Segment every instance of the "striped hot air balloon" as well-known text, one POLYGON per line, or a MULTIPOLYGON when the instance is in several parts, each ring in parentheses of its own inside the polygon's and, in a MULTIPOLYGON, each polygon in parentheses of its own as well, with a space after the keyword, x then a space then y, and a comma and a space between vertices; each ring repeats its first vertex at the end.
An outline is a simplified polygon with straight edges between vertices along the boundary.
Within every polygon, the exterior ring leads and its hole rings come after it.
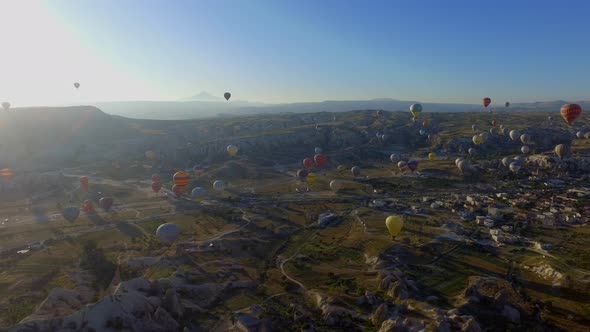
POLYGON ((566 104, 561 107, 560 112, 561 115, 565 121, 568 125, 572 125, 575 120, 579 117, 582 112, 582 108, 577 104, 566 104))

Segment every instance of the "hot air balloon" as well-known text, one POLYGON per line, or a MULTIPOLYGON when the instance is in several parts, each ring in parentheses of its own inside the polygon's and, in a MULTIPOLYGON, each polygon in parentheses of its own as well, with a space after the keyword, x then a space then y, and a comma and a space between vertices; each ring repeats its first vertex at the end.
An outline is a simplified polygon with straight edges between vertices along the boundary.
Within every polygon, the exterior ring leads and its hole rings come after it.
POLYGON ((352 173, 354 177, 356 177, 360 176, 361 170, 362 169, 358 166, 353 166, 351 169, 351 173, 352 173))
POLYGON ((153 174, 151 177, 152 182, 161 182, 161 178, 159 174, 153 174))
POLYGON ((214 189, 219 190, 223 190, 225 188, 225 184, 224 181, 220 180, 215 180, 213 183, 213 185, 214 189))
POLYGON ((231 93, 229 92, 225 92, 224 94, 224 98, 226 99, 227 102, 231 97, 231 93))
POLYGON ((381 117, 383 114, 382 110, 378 110, 376 113, 377 117, 381 117))
POLYGON ((173 176, 173 180, 174 184, 179 186, 183 188, 190 182, 190 176, 187 172, 183 171, 177 171, 173 176))
POLYGON ((416 160, 410 160, 409 162, 408 160, 407 166, 410 170, 410 171, 414 172, 418 167, 418 161, 416 160))
POLYGON ((405 161, 399 161, 397 164, 398 168, 402 171, 404 171, 407 167, 407 162, 405 161))
POLYGON ((475 156, 476 154, 476 149, 474 148, 469 148, 468 150, 468 154, 471 156, 475 156))
POLYGON ((74 207, 70 206, 71 207, 66 207, 62 209, 62 216, 69 222, 73 222, 78 218, 80 213, 80 209, 78 207, 74 207))
POLYGON ((561 107, 560 112, 561 115, 565 121, 568 125, 572 125, 575 120, 579 117, 582 112, 582 108, 577 104, 566 104, 561 107))
POLYGON ((388 230, 392 238, 398 235, 401 231, 403 227, 404 223, 403 217, 402 217, 398 215, 391 215, 386 218, 385 223, 388 230))
POLYGON ((390 156, 390 160, 394 163, 400 162, 398 161, 401 159, 399 155, 395 154, 391 154, 390 156))
POLYGON ((341 189, 343 185, 341 181, 337 180, 332 180, 329 185, 331 190, 335 192, 337 192, 341 189))
POLYGON ((550 123, 553 119, 552 116, 548 116, 547 118, 550 123))
POLYGON ((309 173, 307 177, 307 180, 308 184, 312 185, 316 183, 317 179, 317 177, 315 173, 309 173))
POLYGON ((428 126, 428 122, 427 121, 423 121, 422 125, 424 126, 422 127, 427 127, 428 126))
POLYGON ((113 203, 113 198, 111 197, 102 197, 99 201, 99 206, 106 211, 108 211, 111 207, 113 203))
POLYGON ((482 133, 478 135, 482 138, 482 143, 485 143, 488 139, 489 135, 486 133, 482 133))
POLYGON ((516 141, 521 135, 519 131, 517 130, 511 130, 509 133, 510 138, 514 141, 516 141))
POLYGON ((150 150, 147 150, 145 153, 145 155, 148 160, 152 160, 152 161, 157 159, 157 155, 154 151, 150 150))
POLYGON ((195 176, 195 177, 199 177, 203 174, 205 170, 203 166, 199 164, 198 164, 194 166, 193 167, 192 169, 195 176))
POLYGON ((195 198, 197 197, 204 196, 207 192, 208 191, 204 188, 200 187, 195 187, 191 192, 191 197, 195 198))
POLYGON ((325 155, 321 154, 316 154, 314 157, 314 159, 316 166, 321 167, 325 166, 327 159, 325 155))
POLYGON ((80 87, 80 83, 76 82, 73 84, 76 89, 78 89, 80 87))
POLYGON ((510 103, 511 102, 506 101, 508 102, 505 102, 505 106, 506 108, 509 107, 510 103))
POLYGON ((300 169, 297 173, 297 175, 301 181, 304 181, 305 179, 308 175, 309 174, 307 170, 305 169, 300 169))
POLYGON ((513 160, 513 158, 508 157, 504 157, 501 162, 502 162, 503 165, 508 168, 510 164, 513 160))
POLYGON ((2 106, 4 110, 8 110, 10 108, 11 104, 8 102, 2 102, 2 106))
POLYGON ((80 185, 80 189, 84 192, 88 192, 89 181, 88 178, 89 177, 83 176, 79 178, 80 185))
POLYGON ((457 165, 458 168, 461 172, 463 174, 469 169, 469 165, 468 161, 464 160, 461 160, 457 165))
POLYGON ((314 163, 313 159, 309 158, 305 158, 303 161, 303 166, 307 169, 311 169, 309 168, 313 167, 314 163))
POLYGON ((496 128, 492 127, 489 131, 490 135, 496 135, 497 133, 497 132, 496 128))
POLYGON ((436 154, 433 152, 432 152, 428 154, 428 159, 432 161, 436 160, 436 154))
POLYGON ((524 154, 528 154, 530 152, 530 148, 529 147, 525 145, 526 146, 522 146, 521 148, 521 152, 524 154))
POLYGON ((505 127, 501 129, 501 133, 503 136, 507 136, 509 135, 509 131, 508 128, 505 127))
POLYGON ((473 124, 472 127, 471 126, 473 132, 475 132, 477 129, 477 125, 473 124))
POLYGON ((505 127, 502 123, 499 127, 500 130, 503 130, 505 127))
POLYGON ((238 147, 232 144, 231 144, 226 147, 227 153, 231 156, 235 156, 238 152, 238 147))
POLYGON ((516 155, 518 156, 514 157, 514 161, 518 162, 521 166, 525 163, 525 157, 524 157, 521 155, 516 155))
POLYGON ((153 182, 151 186, 153 191, 156 193, 157 193, 161 190, 162 186, 161 182, 153 182))
POLYGON ((483 143, 483 138, 479 135, 474 135, 472 138, 472 140, 475 145, 479 145, 483 143))
POLYGON ((343 173, 346 169, 347 167, 344 165, 339 165, 338 167, 337 165, 337 170, 339 173, 343 173))
POLYGON ((491 124, 494 128, 496 126, 497 122, 495 119, 491 121, 491 124))
POLYGON ((422 129, 420 129, 419 132, 420 135, 422 136, 426 134, 426 131, 422 129))
POLYGON ((579 139, 583 139, 584 137, 584 132, 580 131, 579 130, 576 134, 576 137, 579 139))
POLYGON ((520 139, 523 144, 529 144, 530 142, 530 135, 529 135, 525 133, 520 136, 520 139))
POLYGON ((172 223, 164 223, 157 228, 156 233, 156 237, 162 242, 166 244, 171 244, 176 241, 180 234, 180 230, 177 225, 176 225, 172 223))
POLYGON ((556 146, 554 150, 556 154, 557 155, 562 159, 567 156, 570 152, 570 148, 568 145, 562 144, 560 144, 556 146))
POLYGON ((521 168, 521 164, 519 162, 515 161, 514 161, 510 163, 509 168, 512 172, 516 174, 521 168))
POLYGON ((315 147, 314 151, 316 155, 317 154, 321 154, 323 152, 322 148, 318 147, 315 147))
POLYGON ((82 205, 82 210, 86 213, 91 213, 95 212, 94 204, 89 200, 85 200, 82 205))
POLYGON ((459 163, 460 162, 464 160, 465 159, 461 158, 456 158, 455 163, 457 167, 459 163))
POLYGON ((413 116, 414 119, 417 119, 422 111, 422 105, 418 103, 414 104, 413 103, 410 107, 410 111, 413 116))
POLYGON ((185 188, 185 186, 177 185, 179 184, 174 184, 171 189, 174 194, 178 197, 182 196, 184 192, 185 188))
POLYGON ((482 99, 482 103, 485 108, 486 108, 490 105, 491 101, 492 100, 488 97, 486 97, 482 99))
POLYGON ((5 178, 11 178, 14 174, 11 168, 2 168, 4 169, 0 169, 0 176, 1 176, 5 178))

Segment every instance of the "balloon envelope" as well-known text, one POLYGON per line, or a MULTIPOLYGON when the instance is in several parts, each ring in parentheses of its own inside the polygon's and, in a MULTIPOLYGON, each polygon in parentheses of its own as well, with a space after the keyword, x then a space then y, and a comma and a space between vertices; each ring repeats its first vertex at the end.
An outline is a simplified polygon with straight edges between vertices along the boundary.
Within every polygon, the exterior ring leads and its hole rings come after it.
POLYGON ((151 186, 152 190, 156 193, 157 193, 161 190, 162 186, 161 182, 153 182, 151 186))
POLYGON ((511 130, 509 133, 510 138, 514 141, 518 139, 521 135, 519 131, 517 130, 511 130))
POLYGON ((491 101, 491 98, 487 97, 486 97, 482 99, 482 103, 485 108, 486 108, 490 105, 491 101))
POLYGON ((404 171, 406 167, 407 169, 407 162, 405 161, 399 161, 397 164, 398 168, 403 171, 403 169, 404 171))
POLYGON ((227 102, 231 97, 231 93, 229 92, 225 92, 224 94, 224 98, 226 99, 227 102))
POLYGON ((317 177, 315 173, 309 173, 306 179, 309 184, 312 185, 316 183, 317 179, 317 177))
POLYGON ((556 154, 557 155, 562 159, 568 155, 570 151, 570 149, 568 145, 562 144, 560 144, 556 146, 554 150, 556 154))
POLYGON ((457 166, 461 172, 461 173, 465 173, 465 172, 469 167, 469 163, 465 160, 461 160, 458 164, 457 162, 457 166))
POLYGON ((473 124, 472 127, 471 125, 472 131, 476 131, 477 129, 477 125, 473 124))
POLYGON ((191 192, 191 196, 193 197, 197 197, 204 196, 207 192, 205 188, 199 187, 195 187, 191 192))
POLYGON ((317 154, 321 154, 323 152, 322 148, 318 147, 315 147, 314 151, 316 155, 317 154))
POLYGON ((505 102, 505 107, 509 107, 510 103, 511 102, 505 102))
POLYGON ((352 172, 353 176, 357 177, 359 176, 361 172, 361 168, 358 166, 353 166, 351 169, 351 174, 352 172))
POLYGON ((179 184, 174 184, 171 189, 172 189, 172 192, 178 197, 182 196, 183 192, 184 194, 185 186, 177 185, 179 184))
POLYGON ((509 168, 513 173, 518 173, 521 167, 521 165, 518 161, 514 161, 510 163, 509 168))
POLYGON ((305 179, 308 175, 309 174, 307 170, 305 169, 301 169, 297 172, 297 176, 302 180, 306 180, 305 179))
POLYGON ((508 168, 510 164, 513 160, 513 158, 508 157, 504 157, 501 162, 502 162, 503 165, 508 168))
POLYGON ((469 148, 468 150, 468 154, 471 156, 475 156, 476 152, 476 149, 474 148, 469 148))
POLYGON ((82 191, 86 192, 88 191, 88 187, 89 183, 88 177, 84 176, 83 176, 79 178, 80 183, 80 187, 82 191))
POLYGON ((73 84, 76 89, 78 89, 80 87, 80 83, 76 82, 73 84))
POLYGON ((231 144, 226 147, 226 149, 227 151, 230 156, 235 156, 238 152, 238 147, 232 144, 231 144))
POLYGON ((82 207, 83 211, 87 213, 91 213, 95 211, 94 206, 94 204, 89 200, 85 200, 82 205, 82 207))
POLYGON ((521 148, 521 152, 524 154, 528 154, 530 152, 530 148, 527 146, 522 146, 521 148))
POLYGON ((404 221, 402 217, 398 215, 392 215, 387 217, 385 221, 386 227, 388 230, 391 236, 394 237, 398 235, 401 231, 403 227, 404 223, 404 221))
POLYGON ((483 143, 483 138, 479 135, 474 135, 472 138, 473 143, 477 145, 478 145, 483 143))
POLYGON ((111 197, 102 197, 99 201, 99 206, 106 211, 108 211, 112 206, 113 202, 113 198, 111 197))
POLYGON ((342 182, 337 180, 332 180, 329 185, 331 190, 335 192, 339 191, 342 187, 342 182))
POLYGON ((187 172, 183 171, 177 171, 173 176, 173 180, 174 184, 182 187, 186 186, 190 181, 190 176, 187 172))
POLYGON ((303 166, 308 169, 312 167, 313 167, 314 163, 313 159, 309 158, 305 158, 303 161, 303 166))
POLYGON ((410 111, 415 119, 418 118, 423 109, 421 104, 417 103, 416 104, 412 104, 410 107, 410 111))
POLYGON ((66 207, 62 209, 62 214, 64 218, 65 219, 70 222, 74 222, 79 216, 80 212, 80 209, 77 207, 66 207))
POLYGON ((407 167, 413 172, 417 169, 418 165, 418 161, 416 160, 410 160, 409 162, 408 160, 407 167))
POLYGON ((435 160, 436 160, 436 154, 432 152, 428 154, 428 159, 432 161, 435 160))
POLYGON ((225 188, 225 184, 224 181, 220 180, 215 180, 213 184, 214 189, 219 190, 223 190, 225 188))
POLYGON ((396 163, 400 160, 400 156, 396 154, 391 154, 390 157, 391 162, 396 163))
POLYGON ((529 135, 525 133, 520 136, 520 139, 523 144, 528 144, 530 141, 530 135, 529 135))
POLYGON ((314 157, 315 164, 319 167, 323 167, 326 163, 327 162, 327 158, 322 154, 316 154, 314 157))
POLYGON ((565 121, 568 125, 572 125, 575 120, 579 117, 582 112, 582 108, 577 104, 566 104, 561 107, 560 112, 561 115, 565 121))
POLYGON ((496 120, 492 120, 491 123, 492 126, 495 127, 497 123, 497 121, 496 120))
POLYGON ((156 236, 160 241, 164 243, 169 244, 173 243, 177 239, 180 234, 180 230, 177 225, 176 225, 172 223, 166 223, 159 226, 156 231, 156 236))

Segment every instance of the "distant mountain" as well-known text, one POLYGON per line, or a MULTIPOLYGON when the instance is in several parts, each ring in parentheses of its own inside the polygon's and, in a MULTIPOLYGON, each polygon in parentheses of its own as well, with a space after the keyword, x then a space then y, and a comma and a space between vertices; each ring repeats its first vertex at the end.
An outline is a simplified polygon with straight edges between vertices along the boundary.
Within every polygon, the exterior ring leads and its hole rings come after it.
POLYGON ((198 94, 194 95, 191 97, 182 100, 180 100, 185 102, 188 101, 193 101, 212 102, 221 102, 225 100, 220 96, 215 96, 205 91, 203 91, 198 94))
MULTIPOLYGON (((202 101, 198 100, 182 101, 141 101, 97 103, 96 106, 105 112, 111 114, 134 118, 171 120, 200 118, 220 116, 284 113, 335 112, 343 112, 356 110, 377 109, 388 111, 408 111, 410 105, 418 101, 405 101, 388 98, 380 98, 369 100, 349 100, 341 101, 333 100, 318 102, 306 102, 279 104, 271 104, 255 103, 244 101, 202 101)), ((498 111, 524 111, 559 112, 560 107, 567 102, 560 100, 554 101, 523 103, 512 103, 507 110, 503 104, 491 104, 491 109, 498 111)), ((479 104, 443 103, 422 103, 425 112, 460 112, 481 111, 483 107, 479 104)), ((590 101, 577 101, 585 109, 590 109, 590 101)), ((210 94, 203 92, 195 96, 201 96, 206 99, 210 94)))

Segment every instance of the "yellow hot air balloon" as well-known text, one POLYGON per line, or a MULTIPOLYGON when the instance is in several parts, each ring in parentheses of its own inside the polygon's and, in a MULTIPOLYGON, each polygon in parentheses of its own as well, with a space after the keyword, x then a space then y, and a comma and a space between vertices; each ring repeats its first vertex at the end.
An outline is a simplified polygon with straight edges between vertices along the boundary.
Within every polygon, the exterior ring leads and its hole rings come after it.
POLYGON ((385 223, 388 230, 392 237, 394 237, 398 235, 401 231, 403 227, 404 223, 404 221, 402 217, 398 215, 391 215, 386 218, 385 223))
POLYGON ((317 177, 315 173, 309 173, 306 179, 308 183, 308 184, 312 185, 316 183, 317 179, 317 177))
POLYGON ((482 144, 483 142, 483 137, 479 135, 474 135, 472 139, 473 143, 477 145, 482 144))
POLYGON ((232 144, 229 144, 226 149, 229 155, 231 156, 235 156, 238 152, 238 147, 232 144))
POLYGON ((428 154, 428 156, 429 160, 434 161, 432 160, 436 160, 436 154, 432 152, 428 154))

